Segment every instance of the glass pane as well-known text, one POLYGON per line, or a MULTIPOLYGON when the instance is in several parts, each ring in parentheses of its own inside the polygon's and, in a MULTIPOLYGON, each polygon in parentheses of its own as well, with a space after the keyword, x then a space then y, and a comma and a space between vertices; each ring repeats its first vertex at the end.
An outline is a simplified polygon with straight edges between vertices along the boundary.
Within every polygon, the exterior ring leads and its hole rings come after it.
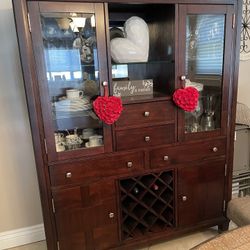
POLYGON ((186 80, 186 86, 194 86, 199 90, 200 96, 197 107, 194 112, 189 113, 185 111, 185 133, 191 133, 205 131, 209 131, 220 128, 221 120, 222 85, 223 77, 223 65, 225 22, 225 15, 188 15, 186 21, 186 64, 185 66, 187 82, 186 80))
POLYGON ((123 100, 148 99, 159 97, 164 97, 170 95, 174 85, 175 72, 174 53, 175 6, 170 4, 109 4, 109 19, 110 45, 112 68, 112 81, 113 95, 117 96, 121 96, 123 100))
POLYGON ((50 100, 52 106, 55 142, 57 152, 68 150, 73 150, 81 148, 97 147, 103 145, 103 133, 102 124, 92 111, 91 100, 99 94, 99 71, 97 53, 95 18, 94 14, 64 13, 46 13, 41 16, 43 36, 43 41, 47 81, 50 100))

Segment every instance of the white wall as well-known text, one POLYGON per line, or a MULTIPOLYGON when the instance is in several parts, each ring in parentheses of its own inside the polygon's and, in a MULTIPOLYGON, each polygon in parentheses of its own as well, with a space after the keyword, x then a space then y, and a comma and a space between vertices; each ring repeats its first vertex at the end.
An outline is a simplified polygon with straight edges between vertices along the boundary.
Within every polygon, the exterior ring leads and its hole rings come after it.
POLYGON ((12 8, 11 0, 1 0, 0 3, 0 233, 11 230, 36 225, 42 223, 42 218, 36 171, 30 129, 26 104, 19 57, 17 41, 12 8))
POLYGON ((250 109, 250 60, 246 61, 240 61, 239 77, 238 96, 238 101, 243 103, 247 105, 250 109))

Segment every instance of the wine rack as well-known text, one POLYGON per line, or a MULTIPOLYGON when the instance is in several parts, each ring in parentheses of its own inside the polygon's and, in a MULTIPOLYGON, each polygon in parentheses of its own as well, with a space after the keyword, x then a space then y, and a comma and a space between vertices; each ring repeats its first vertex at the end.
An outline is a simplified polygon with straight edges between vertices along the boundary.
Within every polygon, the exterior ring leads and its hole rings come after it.
POLYGON ((123 240, 134 238, 152 232, 159 232, 174 227, 175 223, 174 208, 174 185, 173 170, 156 173, 151 173, 146 175, 133 177, 119 180, 121 211, 121 218, 122 236, 123 240))

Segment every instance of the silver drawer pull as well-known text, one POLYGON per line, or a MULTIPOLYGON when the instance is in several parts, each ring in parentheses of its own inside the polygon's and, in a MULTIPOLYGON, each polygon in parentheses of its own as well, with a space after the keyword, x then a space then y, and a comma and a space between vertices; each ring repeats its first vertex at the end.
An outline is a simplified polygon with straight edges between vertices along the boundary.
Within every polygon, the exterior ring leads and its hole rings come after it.
POLYGON ((163 158, 164 161, 168 161, 169 160, 169 156, 165 155, 163 158))
POLYGON ((130 168, 134 165, 133 164, 132 162, 127 162, 127 167, 130 168))
POLYGON ((213 149, 213 152, 217 152, 218 150, 218 148, 217 147, 213 147, 212 151, 213 149))
POLYGON ((71 172, 67 172, 65 175, 66 178, 71 178, 72 177, 72 173, 71 172))
POLYGON ((150 112, 146 111, 145 110, 144 115, 145 117, 149 117, 150 116, 150 112))
POLYGON ((115 214, 112 212, 109 213, 109 218, 112 218, 110 219, 114 218, 115 214))
POLYGON ((187 196, 182 196, 182 201, 185 201, 183 202, 187 201, 187 196))
POLYGON ((186 79, 186 76, 184 75, 183 75, 179 78, 183 81, 187 80, 186 79))
POLYGON ((151 141, 150 140, 150 136, 145 136, 144 140, 147 142, 151 141))

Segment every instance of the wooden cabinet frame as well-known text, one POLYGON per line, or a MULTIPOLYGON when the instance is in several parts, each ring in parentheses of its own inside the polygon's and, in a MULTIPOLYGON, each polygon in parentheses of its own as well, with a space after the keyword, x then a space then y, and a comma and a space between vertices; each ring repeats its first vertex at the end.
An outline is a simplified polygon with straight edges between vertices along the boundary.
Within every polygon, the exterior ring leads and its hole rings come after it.
MULTIPOLYGON (((179 60, 178 87, 181 88, 183 84, 179 76, 185 75, 185 60, 181 60, 185 55, 185 40, 186 28, 185 26, 186 22, 186 18, 188 14, 221 14, 225 15, 225 32, 224 47, 224 51, 230 51, 234 48, 233 41, 233 34, 234 30, 235 14, 233 6, 213 5, 209 6, 195 5, 179 5, 179 34, 182 34, 182 38, 179 45, 179 60)), ((178 116, 179 124, 178 137, 180 141, 206 138, 210 133, 212 137, 213 136, 225 136, 227 133, 228 116, 227 115, 229 107, 228 106, 229 89, 232 88, 232 67, 231 67, 233 60, 233 55, 228 53, 224 53, 223 68, 222 77, 222 90, 221 117, 220 128, 217 129, 210 132, 206 131, 207 132, 191 133, 185 134, 184 129, 184 112, 179 109, 178 116)))
MULTIPOLYGON (((56 223, 53 202, 53 197, 63 190, 68 190, 77 186, 70 184, 55 187, 51 185, 50 168, 59 167, 61 163, 74 164, 74 157, 79 161, 86 160, 101 161, 107 157, 125 159, 120 168, 126 168, 130 166, 128 154, 141 152, 143 160, 144 169, 140 167, 133 173, 123 170, 107 178, 112 178, 116 182, 121 178, 138 175, 143 175, 171 167, 175 172, 175 190, 176 195, 175 200, 177 201, 181 183, 179 177, 178 171, 186 171, 189 166, 193 166, 191 162, 176 163, 171 161, 169 165, 157 165, 158 160, 157 149, 164 154, 166 148, 173 146, 177 148, 186 146, 191 151, 193 145, 204 142, 213 144, 213 140, 226 140, 226 153, 222 155, 208 156, 200 160, 207 166, 205 162, 225 162, 224 169, 225 176, 223 180, 225 205, 222 212, 223 216, 219 218, 212 218, 187 226, 181 226, 171 231, 150 235, 150 243, 177 236, 200 228, 218 225, 222 230, 227 224, 225 210, 228 202, 231 198, 234 126, 236 108, 237 88, 239 61, 240 32, 241 16, 241 1, 231 0, 158 0, 157 3, 174 4, 175 10, 175 89, 180 86, 179 76, 183 73, 183 63, 181 63, 184 43, 180 34, 185 30, 183 24, 185 16, 179 13, 189 13, 193 11, 197 13, 205 13, 208 9, 210 13, 226 13, 226 37, 224 65, 223 94, 221 129, 214 132, 201 134, 193 137, 184 135, 183 128, 183 113, 178 111, 178 119, 175 117, 175 129, 176 133, 175 142, 170 145, 156 145, 152 147, 115 152, 115 143, 113 138, 115 127, 106 127, 104 132, 107 139, 104 147, 97 151, 69 152, 60 155, 55 152, 48 155, 46 151, 46 142, 54 148, 54 143, 51 138, 52 127, 47 116, 47 110, 43 110, 47 101, 41 81, 44 81, 41 69, 43 64, 36 65, 35 58, 41 56, 41 48, 39 48, 39 36, 33 36, 32 30, 30 33, 30 24, 32 29, 40 30, 38 21, 39 5, 41 11, 81 11, 81 5, 84 10, 88 9, 96 12, 97 18, 99 49, 99 62, 101 69, 100 82, 111 78, 109 70, 110 60, 107 56, 109 48, 105 31, 108 27, 107 12, 108 3, 153 3, 149 0, 126 1, 122 0, 109 0, 102 4, 97 0, 88 1, 84 0, 65 0, 50 2, 40 1, 13 0, 13 5, 24 80, 33 140, 34 150, 43 214, 47 244, 49 250, 58 250, 58 229, 56 223), (151 160, 151 153, 153 149, 155 162, 151 160), (32 40, 38 42, 36 48, 33 47, 32 40), (234 20, 236 26, 231 30, 234 20), (219 7, 225 5, 229 7, 219 7)), ((130 249, 147 245, 149 238, 139 238, 139 240, 123 242, 119 241, 113 249, 130 249)), ((90 232, 90 239, 100 239, 96 243, 92 241, 87 244, 87 249, 99 249, 104 234, 97 230, 94 235, 90 232)), ((119 199, 115 196, 118 227, 116 233, 120 235, 120 230, 119 199)), ((175 212, 177 221, 177 225, 181 225, 178 201, 176 202, 175 212)), ((116 195, 118 195, 118 185, 115 185, 116 195)), ((96 177, 95 182, 105 177, 96 177)), ((109 245, 106 249, 110 249, 109 245)))
POLYGON ((92 3, 94 4, 84 3, 79 6, 79 3, 58 3, 56 4, 52 2, 28 2, 28 7, 30 22, 30 27, 32 31, 33 50, 37 68, 39 68, 38 75, 38 85, 37 87, 40 94, 40 97, 42 109, 42 114, 44 123, 45 139, 47 144, 48 162, 58 161, 81 156, 108 152, 112 152, 111 131, 110 127, 104 124, 104 133, 105 143, 103 147, 99 147, 95 150, 91 149, 91 150, 86 149, 82 151, 79 150, 75 151, 68 151, 61 153, 57 153, 55 149, 55 142, 54 137, 52 112, 50 102, 48 98, 48 88, 45 82, 47 82, 46 75, 44 55, 42 45, 42 36, 40 13, 58 12, 61 13, 65 12, 90 13, 95 14, 96 18, 97 44, 98 50, 99 76, 100 86, 102 91, 101 83, 108 80, 107 67, 106 52, 104 26, 104 15, 103 4, 92 3))

